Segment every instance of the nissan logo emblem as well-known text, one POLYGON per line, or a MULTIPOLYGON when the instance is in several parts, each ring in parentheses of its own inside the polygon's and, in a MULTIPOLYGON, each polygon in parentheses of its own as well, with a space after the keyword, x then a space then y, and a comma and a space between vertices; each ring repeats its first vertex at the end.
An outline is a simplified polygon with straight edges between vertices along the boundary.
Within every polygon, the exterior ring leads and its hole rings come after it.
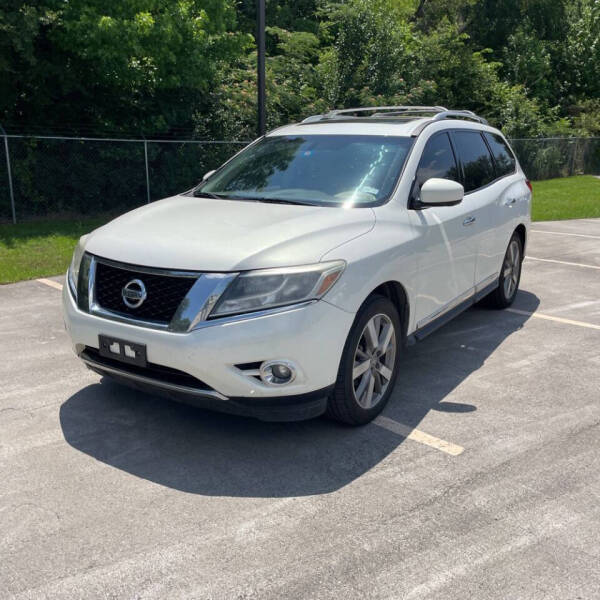
POLYGON ((142 281, 138 279, 133 279, 126 284, 122 289, 121 293, 124 304, 130 308, 137 308, 143 304, 147 297, 146 287, 142 281))

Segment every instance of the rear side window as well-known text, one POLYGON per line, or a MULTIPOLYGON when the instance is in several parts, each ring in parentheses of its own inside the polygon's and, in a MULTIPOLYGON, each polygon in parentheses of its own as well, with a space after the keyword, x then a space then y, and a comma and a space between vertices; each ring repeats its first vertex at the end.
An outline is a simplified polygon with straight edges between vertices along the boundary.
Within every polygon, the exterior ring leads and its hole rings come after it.
POLYGON ((416 177, 418 190, 424 182, 431 178, 445 178, 460 182, 459 174, 453 150, 448 136, 445 132, 434 136, 427 142, 420 161, 416 177))
POLYGON ((497 176, 500 177, 514 173, 516 168, 516 162, 513 154, 505 140, 499 135, 485 132, 485 135, 495 160, 496 172, 497 176))
POLYGON ((484 186, 493 181, 496 177, 491 155, 480 133, 475 131, 461 131, 453 131, 453 137, 459 160, 462 164, 464 175, 464 180, 463 184, 465 193, 472 191, 484 186))

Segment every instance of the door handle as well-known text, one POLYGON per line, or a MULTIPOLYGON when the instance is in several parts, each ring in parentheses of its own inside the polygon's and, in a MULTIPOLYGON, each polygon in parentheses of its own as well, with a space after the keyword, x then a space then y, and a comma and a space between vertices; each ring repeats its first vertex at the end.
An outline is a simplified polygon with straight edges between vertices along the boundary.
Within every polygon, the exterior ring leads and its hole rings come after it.
POLYGON ((468 226, 473 224, 474 222, 475 224, 476 218, 473 216, 468 216, 463 222, 463 226, 468 226))
POLYGON ((506 207, 507 206, 510 207, 516 203, 516 198, 511 198, 504 203, 506 207))

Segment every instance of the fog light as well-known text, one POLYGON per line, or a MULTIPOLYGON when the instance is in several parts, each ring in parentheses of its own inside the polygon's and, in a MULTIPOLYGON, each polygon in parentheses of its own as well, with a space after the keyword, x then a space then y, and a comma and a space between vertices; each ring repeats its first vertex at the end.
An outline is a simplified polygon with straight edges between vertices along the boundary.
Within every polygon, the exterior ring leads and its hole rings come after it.
POLYGON ((282 385, 287 384, 294 380, 296 375, 296 371, 293 365, 287 361, 277 360, 279 361, 270 361, 262 363, 260 370, 260 377, 263 382, 272 385, 282 385))
POLYGON ((291 369, 285 365, 281 364, 276 364, 271 367, 272 372, 275 377, 282 380, 286 381, 290 379, 291 375, 291 369))

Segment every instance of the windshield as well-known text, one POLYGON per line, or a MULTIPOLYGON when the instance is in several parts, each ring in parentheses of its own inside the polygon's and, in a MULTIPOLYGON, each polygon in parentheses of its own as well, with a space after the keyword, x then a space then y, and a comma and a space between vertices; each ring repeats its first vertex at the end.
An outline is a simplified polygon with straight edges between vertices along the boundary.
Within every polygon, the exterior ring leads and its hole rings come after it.
POLYGON ((246 149, 205 182, 194 190, 194 195, 271 202, 279 202, 329 206, 371 206, 385 202, 391 195, 413 140, 405 137, 358 135, 306 135, 302 136, 278 136, 266 137, 246 149))

